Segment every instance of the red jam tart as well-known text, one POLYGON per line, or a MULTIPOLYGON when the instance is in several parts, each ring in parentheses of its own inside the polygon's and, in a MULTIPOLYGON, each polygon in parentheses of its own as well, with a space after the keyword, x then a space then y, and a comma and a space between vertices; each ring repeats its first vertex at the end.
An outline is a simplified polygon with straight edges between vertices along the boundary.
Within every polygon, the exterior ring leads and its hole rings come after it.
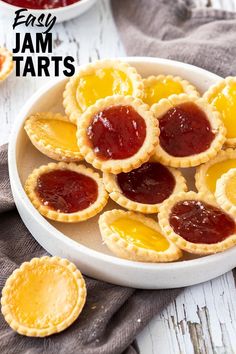
POLYGON ((178 157, 184 157, 201 153, 209 148, 215 136, 215 135, 212 131, 210 123, 205 113, 194 103, 190 102, 186 102, 172 108, 166 112, 163 116, 159 118, 160 136, 160 143, 163 149, 173 156, 178 157))
POLYGON ((176 245, 187 252, 199 254, 207 254, 219 252, 231 247, 236 244, 236 227, 235 222, 229 214, 219 208, 213 197, 209 197, 200 193, 189 192, 187 193, 181 193, 170 198, 165 202, 163 204, 160 209, 159 220, 162 230, 176 245))
POLYGON ((13 5, 21 8, 36 9, 51 9, 55 8, 64 7, 68 6, 80 1, 81 0, 2 0, 5 2, 11 5, 13 5))
POLYGON ((159 121, 160 133, 160 146, 157 147, 157 155, 162 163, 175 167, 186 167, 195 166, 207 161, 214 156, 221 148, 225 140, 225 129, 219 118, 219 114, 208 104, 201 99, 194 97, 183 95, 174 95, 151 107, 159 121))
POLYGON ((2 81, 6 79, 10 74, 13 70, 14 67, 12 57, 12 53, 7 50, 6 48, 0 47, 0 81, 2 81))
POLYGON ((158 136, 159 132, 157 123, 147 105, 143 104, 143 102, 130 96, 113 96, 97 101, 96 104, 87 109, 78 121, 77 139, 79 148, 86 161, 90 163, 95 167, 107 172, 111 172, 116 174, 122 172, 128 172, 146 162, 153 153, 158 142, 158 136))
POLYGON ((68 164, 62 162, 58 163, 50 163, 49 165, 43 166, 33 171, 26 181, 25 189, 34 206, 38 209, 41 214, 51 219, 64 222, 75 222, 87 219, 95 215, 102 210, 106 203, 108 198, 108 196, 104 189, 102 181, 98 174, 82 165, 77 165, 73 163, 68 164))
POLYGON ((127 173, 121 173, 117 175, 106 173, 103 176, 105 187, 109 193, 110 197, 120 205, 130 210, 133 210, 145 213, 158 213, 160 204, 174 193, 176 193, 187 190, 186 181, 179 171, 165 166, 156 161, 152 160, 143 164, 142 166, 127 173))

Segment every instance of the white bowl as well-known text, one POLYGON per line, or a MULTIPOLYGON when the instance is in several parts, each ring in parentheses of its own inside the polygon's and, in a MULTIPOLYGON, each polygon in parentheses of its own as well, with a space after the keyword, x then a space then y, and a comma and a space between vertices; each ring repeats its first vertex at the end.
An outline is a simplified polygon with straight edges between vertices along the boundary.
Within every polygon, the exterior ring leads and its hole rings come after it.
MULTIPOLYGON (((99 279, 116 284, 133 287, 151 289, 170 288, 187 286, 206 281, 227 272, 236 266, 236 246, 222 253, 194 259, 187 258, 183 261, 166 264, 156 264, 136 262, 118 258, 110 253, 102 242, 97 223, 98 216, 82 223, 72 224, 64 224, 45 220, 33 206, 27 197, 22 186, 27 176, 34 168, 51 161, 35 149, 24 132, 23 126, 25 118, 30 114, 40 111, 63 111, 61 103, 63 89, 67 80, 63 79, 52 82, 36 93, 25 105, 16 120, 14 129, 9 144, 9 171, 12 190, 16 205, 24 223, 35 238, 50 254, 68 258, 75 263, 84 274, 99 279)), ((202 69, 179 62, 155 58, 140 58, 123 59, 135 67, 144 77, 153 74, 168 74, 179 75, 196 85, 200 92, 204 92, 210 85, 216 83, 220 77, 202 69)), ((193 186, 193 173, 188 170, 188 180, 193 186)), ((110 202, 106 209, 119 208, 115 203, 110 202)))
MULTIPOLYGON (((85 12, 94 4, 96 0, 81 0, 73 4, 63 7, 52 9, 39 9, 41 10, 28 9, 28 12, 38 18, 43 12, 46 15, 50 13, 51 14, 57 17, 57 23, 69 20, 78 16, 85 12)), ((12 19, 15 15, 15 11, 19 10, 21 8, 7 3, 1 0, 0 1, 0 13, 12 19)))

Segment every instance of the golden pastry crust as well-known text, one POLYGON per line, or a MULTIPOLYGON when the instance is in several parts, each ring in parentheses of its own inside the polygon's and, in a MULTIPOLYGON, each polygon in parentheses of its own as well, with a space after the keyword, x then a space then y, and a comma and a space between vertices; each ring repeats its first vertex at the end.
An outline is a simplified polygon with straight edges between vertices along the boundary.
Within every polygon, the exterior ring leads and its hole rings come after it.
MULTIPOLYGON (((113 174, 109 173, 103 173, 103 181, 106 189, 111 199, 121 206, 129 210, 130 210, 147 214, 158 213, 160 207, 162 203, 154 204, 145 204, 134 201, 124 196, 122 191, 117 182, 117 176, 113 174)), ((175 187, 171 195, 184 191, 187 191, 187 184, 185 179, 179 170, 171 168, 166 166, 166 167, 173 176, 176 182, 175 187)), ((149 162, 159 162, 154 156, 149 162)))
POLYGON ((164 202, 160 208, 160 212, 158 216, 160 226, 163 232, 169 240, 176 244, 177 247, 190 253, 196 254, 203 255, 211 254, 221 252, 229 248, 230 248, 236 244, 236 234, 233 234, 225 239, 225 240, 214 244, 194 243, 188 241, 176 233, 174 231, 169 222, 169 219, 173 206, 177 203, 184 200, 195 200, 204 202, 220 209, 213 196, 200 193, 196 193, 191 191, 186 193, 179 193, 178 195, 174 195, 164 202))
MULTIPOLYGON (((236 205, 232 203, 229 199, 226 192, 227 183, 232 179, 230 178, 236 178, 236 168, 232 169, 230 169, 227 173, 223 174, 221 178, 217 181, 215 196, 218 203, 221 207, 224 210, 235 218, 236 218, 236 205)), ((231 191, 234 192, 236 191, 231 191)))
POLYGON ((158 252, 150 249, 145 249, 137 246, 123 239, 117 234, 113 232, 109 226, 113 222, 118 219, 122 217, 126 217, 130 219, 137 220, 141 222, 145 225, 162 234, 159 226, 157 222, 140 214, 135 213, 130 211, 126 211, 114 209, 110 211, 104 212, 99 218, 99 226, 100 230, 103 240, 109 249, 115 254, 119 257, 131 260, 143 262, 169 262, 177 260, 181 258, 182 254, 181 250, 175 246, 172 242, 168 240, 170 246, 167 250, 158 252))
POLYGON ((171 80, 178 83, 182 86, 184 93, 188 95, 192 95, 198 97, 200 97, 200 95, 196 88, 188 81, 184 79, 179 76, 165 75, 161 74, 157 76, 152 75, 148 77, 143 79, 144 87, 144 93, 146 87, 150 87, 154 85, 159 82, 163 82, 164 79, 169 80, 171 80))
POLYGON ((200 99, 194 96, 189 96, 185 94, 178 95, 172 95, 167 99, 163 99, 159 101, 159 103, 153 105, 151 109, 153 112, 155 117, 159 119, 170 109, 180 104, 188 102, 192 102, 196 104, 199 108, 205 112, 207 116, 212 127, 212 130, 216 135, 209 148, 205 151, 201 153, 185 157, 176 157, 171 155, 164 150, 159 143, 156 149, 155 155, 159 160, 162 164, 174 167, 180 167, 184 168, 197 166, 208 161, 213 158, 222 147, 225 141, 226 130, 220 118, 220 114, 209 104, 204 100, 200 98, 200 99))
MULTIPOLYGON (((217 84, 213 85, 204 93, 203 98, 204 99, 205 99, 208 103, 213 95, 222 90, 228 85, 233 84, 231 83, 236 83, 236 77, 233 77, 229 76, 224 79, 220 80, 217 84)), ((236 137, 234 138, 226 138, 225 144, 230 147, 236 147, 236 137)))
POLYGON ((222 150, 212 159, 208 161, 208 162, 197 167, 195 177, 195 184, 198 191, 204 193, 213 195, 212 193, 207 186, 205 178, 206 178, 206 175, 209 168, 217 163, 225 161, 231 159, 236 159, 236 150, 229 148, 225 150, 222 150))
POLYGON ((95 172, 90 168, 88 168, 83 165, 77 165, 74 163, 68 163, 61 162, 57 163, 49 163, 48 165, 44 165, 34 170, 28 177, 25 183, 25 190, 29 198, 36 209, 44 216, 52 220, 69 223, 80 222, 88 219, 96 215, 103 209, 106 204, 108 200, 108 195, 104 187, 102 179, 99 174, 95 172), (87 208, 83 210, 72 213, 65 213, 56 211, 43 204, 36 194, 35 189, 37 182, 38 178, 43 174, 57 169, 62 170, 69 170, 74 171, 78 173, 83 174, 93 179, 97 183, 98 187, 98 196, 96 201, 87 208))
POLYGON ((3 56, 4 58, 4 60, 2 65, 0 68, 0 82, 3 81, 10 75, 14 68, 14 65, 12 57, 12 53, 5 48, 1 47, 3 48, 0 48, 0 57, 3 56))
POLYGON ((41 152, 47 156, 55 160, 60 161, 70 162, 75 161, 79 161, 83 160, 83 157, 79 151, 74 151, 67 149, 53 146, 47 142, 40 136, 35 128, 35 124, 39 119, 50 120, 52 119, 55 120, 73 123, 70 122, 67 117, 62 115, 59 113, 44 112, 40 112, 32 115, 26 120, 24 128, 29 138, 34 146, 41 152))
POLYGON ((76 98, 76 92, 79 81, 81 77, 94 73, 98 69, 112 68, 118 70, 120 70, 126 74, 131 81, 133 88, 133 92, 132 96, 139 98, 142 98, 143 94, 143 88, 144 88, 141 76, 137 72, 135 68, 131 66, 127 63, 119 60, 109 60, 104 60, 96 61, 87 65, 80 67, 79 71, 72 77, 71 77, 66 86, 63 95, 63 103, 66 113, 72 122, 76 124, 78 117, 80 117, 83 112, 82 108, 79 105, 76 98))
MULTIPOLYGON (((24 262, 19 268, 15 270, 7 280, 2 292, 1 304, 3 316, 11 328, 20 334, 33 337, 43 337, 63 331, 73 323, 79 316, 84 306, 86 299, 86 287, 84 279, 80 272, 73 263, 69 262, 68 260, 57 257, 48 257, 46 256, 41 258, 34 258, 29 262, 24 262), (76 302, 71 311, 69 316, 63 319, 63 314, 61 314, 62 317, 58 324, 54 324, 48 317, 48 326, 46 327, 38 320, 37 326, 33 326, 30 324, 20 322, 14 312, 16 310, 12 304, 13 299, 18 295, 18 285, 22 283, 20 278, 24 275, 30 274, 31 269, 39 269, 39 267, 51 267, 57 270, 57 274, 67 271, 71 276, 76 286, 77 290, 76 294, 71 293, 71 297, 76 302), (74 299, 75 295, 77 299, 74 299)), ((53 284, 49 283, 48 286, 53 288, 53 284)), ((23 304, 19 303, 19 309, 23 304)), ((24 321, 27 322, 27 317, 24 321)), ((60 316, 59 312, 57 315, 60 316)), ((30 286, 30 279, 29 284, 30 286)))
POLYGON ((109 172, 115 174, 122 172, 128 172, 140 166, 145 162, 149 160, 150 156, 153 154, 158 143, 159 130, 157 121, 154 117, 152 112, 149 110, 148 106, 138 99, 130 96, 125 96, 115 95, 97 101, 94 105, 89 107, 84 113, 78 121, 77 126, 78 124, 77 136, 79 149, 87 162, 91 164, 96 168, 101 170, 104 172, 109 172), (144 119, 146 126, 146 137, 142 146, 134 155, 128 158, 117 160, 111 159, 107 160, 103 160, 96 156, 91 146, 87 136, 87 130, 95 114, 111 106, 119 106, 124 105, 132 106, 137 113, 144 119))

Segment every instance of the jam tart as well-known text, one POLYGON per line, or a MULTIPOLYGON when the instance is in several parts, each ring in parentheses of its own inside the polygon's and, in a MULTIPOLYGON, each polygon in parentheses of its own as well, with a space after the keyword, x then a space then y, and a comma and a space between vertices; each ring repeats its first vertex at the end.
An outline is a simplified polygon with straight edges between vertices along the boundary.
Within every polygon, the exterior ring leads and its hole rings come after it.
POLYGON ((150 76, 147 78, 143 79, 144 86, 144 90, 143 101, 150 106, 156 103, 158 103, 161 99, 166 98, 174 94, 178 95, 179 94, 185 93, 189 95, 193 95, 199 97, 199 93, 195 87, 187 81, 178 76, 166 75, 160 75, 156 76, 150 76))
POLYGON ((63 103, 66 113, 72 122, 76 123, 78 118, 87 108, 96 103, 97 100, 117 94, 122 95, 130 95, 134 97, 142 98, 143 94, 143 84, 141 76, 137 72, 135 68, 126 63, 119 60, 100 60, 80 68, 77 74, 70 78, 66 86, 64 93, 64 99, 63 103))
POLYGON ((236 77, 228 77, 218 82, 219 83, 210 87, 208 91, 204 94, 203 98, 209 102, 221 114, 221 118, 227 130, 226 135, 226 143, 228 146, 235 147, 236 145, 236 126, 235 121, 236 113, 236 77))
POLYGON ((126 173, 121 173, 117 175, 106 173, 103 174, 103 180, 105 187, 108 192, 111 199, 121 206, 127 209, 147 214, 159 212, 159 208, 162 202, 168 198, 173 194, 183 191, 187 191, 187 187, 186 182, 180 171, 160 164, 157 159, 151 157, 151 160, 145 163, 138 168, 126 173))
POLYGON ((215 193, 216 199, 221 208, 230 214, 235 218, 236 218, 236 168, 232 168, 234 169, 230 169, 227 173, 223 174, 221 178, 218 179, 216 186, 216 191, 215 193))
POLYGON ((5 319, 12 329, 16 331, 20 334, 32 337, 43 337, 63 331, 68 327, 77 319, 83 308, 86 298, 86 286, 83 278, 80 272, 74 264, 65 259, 57 257, 47 257, 34 258, 29 262, 24 262, 19 268, 15 270, 7 280, 2 292, 2 296, 1 300, 2 310, 5 319))
POLYGON ((102 214, 99 218, 99 226, 103 240, 110 250, 119 257, 131 260, 145 262, 168 262, 178 260, 182 255, 181 250, 177 247, 163 235, 157 222, 152 219, 130 211, 128 212, 121 210, 113 209, 115 210, 108 211, 102 214))
POLYGON ((184 94, 170 96, 168 99, 163 99, 158 103, 153 105, 151 109, 159 122, 160 135, 159 138, 160 144, 157 146, 155 155, 161 163, 173 167, 183 167, 183 168, 196 166, 209 160, 214 157, 221 148, 225 141, 226 130, 220 118, 220 114, 209 104, 205 101, 194 96, 188 96, 184 94))
POLYGON ((77 133, 78 145, 81 153, 84 157, 86 161, 104 172, 110 172, 116 174, 123 172, 128 172, 148 161, 151 155, 153 154, 158 143, 158 134, 159 136, 158 122, 154 117, 148 106, 138 99, 130 96, 122 96, 116 95, 97 101, 95 105, 89 107, 80 118, 77 123, 78 127, 77 133))
POLYGON ((216 188, 216 184, 218 179, 224 174, 231 169, 236 167, 236 150, 231 148, 225 149, 227 150, 222 150, 212 159, 206 163, 201 165, 202 166, 197 167, 195 177, 195 182, 197 190, 204 193, 214 195, 216 188))
POLYGON ((34 170, 27 179, 25 185, 25 190, 32 203, 41 214, 50 219, 62 222, 79 222, 91 218, 102 210, 106 204, 108 199, 108 195, 104 187, 102 180, 99 175, 90 168, 88 168, 83 165, 77 165, 74 163, 68 163, 60 162, 58 163, 50 163, 34 170))
POLYGON ((175 243, 177 247, 190 253, 204 255, 221 252, 235 245, 236 243, 236 227, 234 219, 217 205, 213 196, 201 193, 189 192, 185 193, 183 192, 176 195, 174 195, 164 202, 160 208, 159 219, 159 223, 163 233, 165 234, 168 239, 175 243))
POLYGON ((76 133, 77 127, 75 124, 71 123, 67 117, 62 115, 59 113, 53 113, 47 112, 45 113, 37 113, 32 115, 26 120, 24 128, 29 138, 34 146, 41 152, 47 156, 53 159, 60 161, 64 161, 68 162, 75 161, 79 161, 83 159, 82 155, 80 153, 77 143, 76 133))
POLYGON ((12 53, 10 52, 5 48, 1 47, 0 50, 0 82, 4 80, 10 75, 13 70, 14 66, 12 57, 12 53))

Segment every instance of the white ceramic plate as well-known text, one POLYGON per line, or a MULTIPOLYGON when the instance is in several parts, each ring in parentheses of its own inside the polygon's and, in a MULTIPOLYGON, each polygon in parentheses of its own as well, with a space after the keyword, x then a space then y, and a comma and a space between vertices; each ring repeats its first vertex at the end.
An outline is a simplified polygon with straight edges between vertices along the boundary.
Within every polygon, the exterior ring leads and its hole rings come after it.
MULTIPOLYGON (((52 9, 39 9, 41 10, 28 9, 29 13, 30 13, 36 17, 40 16, 43 12, 46 15, 50 13, 51 14, 57 17, 57 23, 69 20, 70 19, 74 18, 82 14, 88 10, 95 2, 97 0, 81 0, 71 5, 64 7, 52 9)), ((0 13, 7 16, 8 17, 14 17, 15 11, 19 10, 21 8, 7 3, 1 0, 0 1, 0 13)))
MULTIPOLYGON (((184 261, 166 264, 155 264, 130 261, 118 258, 112 254, 102 242, 97 223, 98 216, 84 222, 73 224, 65 224, 49 221, 40 215, 28 199, 22 186, 29 173, 35 168, 51 160, 36 150, 30 142, 23 129, 24 120, 29 114, 42 111, 63 111, 62 104, 62 94, 66 80, 63 79, 49 84, 36 93, 25 105, 16 120, 14 130, 11 136, 9 147, 9 168, 11 185, 16 205, 25 224, 36 240, 51 254, 67 258, 74 262, 84 274, 99 279, 116 284, 133 287, 150 289, 171 288, 191 285, 212 279, 234 268, 236 264, 236 247, 225 252, 200 258, 191 259, 187 254, 184 261)), ((210 85, 215 83, 221 78, 214 74, 193 66, 173 61, 154 58, 126 58, 125 60, 136 67, 138 71, 143 77, 153 74, 168 74, 179 75, 196 85, 200 92, 204 92, 210 85)), ((193 171, 187 170, 189 185, 193 187, 193 171)), ((106 209, 119 208, 115 203, 110 202, 106 209)))

